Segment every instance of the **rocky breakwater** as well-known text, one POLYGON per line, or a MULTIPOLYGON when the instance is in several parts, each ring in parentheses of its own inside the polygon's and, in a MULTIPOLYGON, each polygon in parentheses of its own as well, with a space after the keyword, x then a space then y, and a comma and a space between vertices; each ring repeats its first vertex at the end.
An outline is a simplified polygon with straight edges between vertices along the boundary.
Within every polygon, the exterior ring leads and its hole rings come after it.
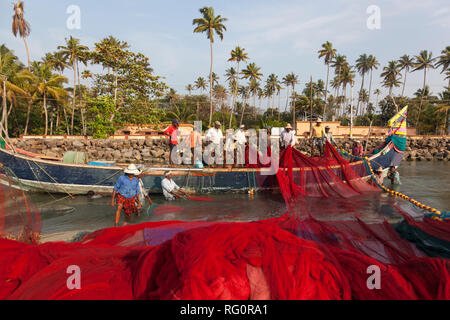
POLYGON ((79 151, 87 153, 89 161, 98 160, 113 161, 121 163, 136 163, 157 164, 168 163, 169 153, 168 139, 165 137, 153 137, 145 139, 115 140, 111 139, 34 139, 16 140, 15 146, 26 151, 51 157, 57 157, 62 158, 65 152, 70 151, 79 151))

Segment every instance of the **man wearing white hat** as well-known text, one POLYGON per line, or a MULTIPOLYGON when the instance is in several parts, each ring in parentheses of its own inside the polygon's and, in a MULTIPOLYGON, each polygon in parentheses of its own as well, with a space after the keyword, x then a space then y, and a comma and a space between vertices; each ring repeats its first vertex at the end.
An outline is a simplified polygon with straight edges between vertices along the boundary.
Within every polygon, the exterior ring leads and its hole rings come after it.
POLYGON ((208 161, 207 161, 209 165, 213 165, 214 159, 216 164, 223 163, 223 134, 220 128, 222 124, 218 121, 214 121, 214 127, 208 129, 205 135, 205 140, 213 145, 208 145, 207 154, 208 161), (212 153, 214 153, 214 158, 212 157, 212 153))
POLYGON ((294 147, 296 142, 295 133, 294 129, 293 131, 292 128, 292 127, 290 123, 288 123, 285 128, 281 133, 280 135, 280 139, 281 151, 289 146, 290 146, 294 147))
MULTIPOLYGON (((111 202, 111 206, 118 205, 115 216, 115 226, 117 227, 119 223, 120 214, 123 208, 126 221, 128 221, 133 213, 137 213, 142 206, 140 200, 138 196, 140 192, 139 180, 135 177, 141 173, 134 164, 130 164, 124 171, 125 175, 119 177, 114 187, 114 189, 111 202), (117 200, 115 203, 116 196, 117 194, 117 200)), ((124 221, 124 225, 128 224, 124 221)))
POLYGON ((165 179, 163 179, 161 183, 163 194, 166 200, 176 200, 176 198, 182 198, 188 194, 183 190, 173 181, 172 176, 173 175, 171 171, 166 171, 164 175, 165 175, 165 179))
POLYGON ((240 125, 239 129, 237 131, 234 136, 234 139, 236 143, 236 162, 237 164, 242 166, 245 162, 245 147, 247 143, 247 139, 245 129, 245 125, 240 125))

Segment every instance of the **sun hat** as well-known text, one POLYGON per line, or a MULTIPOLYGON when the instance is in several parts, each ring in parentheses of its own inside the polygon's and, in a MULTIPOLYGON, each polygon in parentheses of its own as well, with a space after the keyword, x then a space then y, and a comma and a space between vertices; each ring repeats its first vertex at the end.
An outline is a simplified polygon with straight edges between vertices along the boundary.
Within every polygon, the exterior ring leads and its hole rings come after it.
POLYGON ((317 118, 316 122, 322 122, 321 118, 317 118))
POLYGON ((290 129, 292 129, 292 127, 290 123, 288 123, 285 127, 285 128, 290 129))
POLYGON ((241 124, 239 128, 245 128, 245 125, 242 124, 242 126, 241 124))
POLYGON ((217 125, 221 126, 221 123, 219 121, 215 121, 214 124, 217 125))
POLYGON ((138 175, 142 172, 139 170, 138 170, 135 164, 130 164, 124 171, 124 173, 129 174, 138 175))

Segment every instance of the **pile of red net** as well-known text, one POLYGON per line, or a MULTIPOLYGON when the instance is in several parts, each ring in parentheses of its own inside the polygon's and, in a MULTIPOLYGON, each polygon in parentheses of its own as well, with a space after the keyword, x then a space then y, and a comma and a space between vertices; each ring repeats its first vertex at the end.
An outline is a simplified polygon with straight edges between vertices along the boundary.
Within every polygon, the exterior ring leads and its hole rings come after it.
MULTIPOLYGON (((429 257, 410 242, 402 238, 387 222, 367 225, 357 217, 350 221, 318 221, 309 211, 294 207, 302 204, 309 196, 350 197, 374 189, 358 177, 346 163, 330 149, 325 154, 328 159, 310 159, 289 148, 281 155, 283 168, 278 175, 283 196, 290 205, 286 214, 280 217, 262 221, 240 223, 188 222, 173 221, 153 222, 100 230, 85 236, 80 243, 50 243, 35 245, 8 240, 0 240, 0 298, 5 299, 248 299, 450 299, 450 277, 449 260, 429 257), (67 283, 69 276, 67 268, 74 265, 80 268, 81 289, 69 289, 67 283), (312 186, 319 181, 320 186, 312 186)), ((446 238, 449 224, 439 229, 446 238)))

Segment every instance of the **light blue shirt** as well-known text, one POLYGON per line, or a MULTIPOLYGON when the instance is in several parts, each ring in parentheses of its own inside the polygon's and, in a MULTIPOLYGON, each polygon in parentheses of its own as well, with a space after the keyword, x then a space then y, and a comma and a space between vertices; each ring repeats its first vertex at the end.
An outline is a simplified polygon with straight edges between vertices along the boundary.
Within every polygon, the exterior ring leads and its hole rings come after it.
POLYGON ((140 193, 140 190, 139 181, 135 176, 131 181, 128 176, 124 175, 125 176, 120 176, 115 185, 114 188, 120 195, 128 199, 129 199, 136 195, 140 193))

